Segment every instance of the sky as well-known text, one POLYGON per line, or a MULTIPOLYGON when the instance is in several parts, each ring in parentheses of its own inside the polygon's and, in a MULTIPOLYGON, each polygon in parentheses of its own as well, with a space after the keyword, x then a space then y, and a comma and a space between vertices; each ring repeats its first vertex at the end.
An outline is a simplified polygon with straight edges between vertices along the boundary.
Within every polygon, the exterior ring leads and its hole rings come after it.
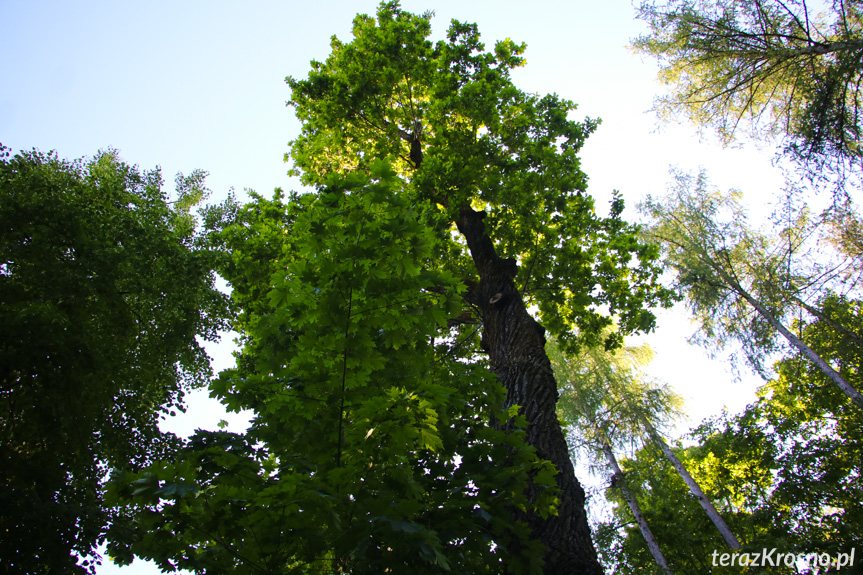
MULTIPOLYGON (((185 0, 134 2, 102 1, 0 0, 0 142, 16 151, 24 149, 56 150, 64 159, 91 156, 101 149, 115 148, 126 162, 148 170, 159 165, 169 186, 177 172, 206 169, 212 202, 222 201, 233 188, 242 199, 245 188, 269 195, 274 188, 300 189, 299 182, 287 176, 283 156, 300 126, 284 103, 291 97, 285 76, 305 77, 311 59, 326 59, 332 34, 349 41, 351 21, 357 12, 374 14, 377 1, 340 1, 250 0, 243 2, 185 0)), ((774 151, 748 144, 726 149, 688 125, 659 126, 650 109, 654 96, 663 89, 656 81, 657 64, 628 50, 628 42, 646 29, 627 0, 516 1, 502 0, 403 0, 402 7, 413 12, 435 11, 433 39, 441 39, 451 19, 477 23, 488 48, 504 37, 527 43, 527 66, 514 72, 514 81, 524 91, 557 94, 580 105, 575 117, 601 118, 603 123, 582 149, 583 167, 600 210, 605 210, 613 189, 620 190, 627 203, 629 219, 639 219, 634 206, 647 194, 662 195, 667 187, 670 165, 691 172, 703 166, 720 189, 740 188, 756 219, 765 216, 782 183, 782 174, 771 165, 774 151)), ((657 353, 649 373, 672 386, 685 397, 688 416, 675 430, 680 435, 691 425, 726 408, 734 412, 753 399, 758 380, 743 369, 744 379, 736 381, 724 362, 707 358, 704 351, 685 342, 695 329, 682 309, 659 313, 660 328, 646 339, 657 353)), ((213 429, 221 418, 242 427, 244 416, 228 415, 204 391, 192 394, 188 414, 163 426, 184 435, 198 427, 213 429)), ((123 570, 105 561, 97 575, 159 573, 155 567, 139 561, 123 570)), ((229 336, 221 345, 209 348, 216 371, 232 365, 229 336)))

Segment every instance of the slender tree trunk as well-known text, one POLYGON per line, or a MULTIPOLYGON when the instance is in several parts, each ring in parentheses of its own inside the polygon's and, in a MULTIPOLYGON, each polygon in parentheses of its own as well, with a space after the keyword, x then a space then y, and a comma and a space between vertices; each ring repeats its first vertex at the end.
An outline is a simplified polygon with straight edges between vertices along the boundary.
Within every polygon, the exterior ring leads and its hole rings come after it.
MULTIPOLYGON (((745 300, 781 334, 808 359, 812 362, 832 381, 859 407, 863 410, 863 395, 850 384, 836 371, 813 350, 788 329, 777 319, 765 307, 738 284, 732 280, 730 284, 745 300)), ((731 279, 726 276, 726 281, 731 279)))
POLYGON ((824 322, 836 331, 853 341, 857 345, 863 347, 863 337, 831 318, 827 313, 822 310, 810 305, 796 297, 792 296, 792 300, 794 301, 819 320, 824 322))
POLYGON ((617 460, 608 442, 604 441, 602 445, 602 449, 612 470, 612 486, 619 488, 623 496, 630 508, 634 516, 642 534, 655 561, 665 575, 673 575, 673 574, 653 535, 633 494, 628 488, 624 475, 618 464, 617 460))
POLYGON ((741 545, 731 530, 717 511, 712 503, 679 459, 652 425, 648 421, 643 421, 649 435, 653 442, 659 446, 665 456, 673 465, 693 495, 697 499, 708 516, 719 531, 729 548, 734 549, 739 549, 741 545))
POLYGON ((574 473, 568 447, 556 415, 557 385, 545 348, 544 329, 529 314, 514 282, 517 268, 514 260, 501 258, 496 254, 492 241, 485 232, 483 221, 485 214, 464 206, 460 211, 456 225, 466 240, 480 279, 479 284, 471 290, 470 299, 481 309, 483 325, 482 346, 489 355, 491 367, 507 390, 506 406, 519 405, 528 422, 527 439, 541 457, 552 462, 558 471, 556 480, 561 492, 557 515, 544 518, 530 512, 520 517, 527 522, 534 537, 546 545, 544 574, 549 575, 602 574, 593 544, 585 510, 585 494, 574 473))
POLYGON ((863 409, 863 395, 850 384, 822 358, 799 338, 789 330, 763 305, 742 287, 738 281, 733 277, 719 264, 708 259, 711 266, 735 292, 743 298, 775 329, 806 357, 821 370, 823 374, 836 384, 838 388, 850 398, 854 404, 863 409))

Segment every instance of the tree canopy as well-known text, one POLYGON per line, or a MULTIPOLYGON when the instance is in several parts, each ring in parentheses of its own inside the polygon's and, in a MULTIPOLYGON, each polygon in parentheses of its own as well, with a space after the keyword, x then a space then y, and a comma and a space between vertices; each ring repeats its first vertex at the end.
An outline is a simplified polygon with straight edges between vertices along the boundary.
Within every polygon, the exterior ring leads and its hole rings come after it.
MULTIPOLYGON (((743 572, 710 564, 721 544, 744 553, 768 548, 840 555, 860 543, 861 491, 861 220, 848 195, 818 217, 788 196, 786 209, 766 233, 749 225, 736 195, 712 190, 705 176, 676 175, 671 195, 642 204, 654 222, 646 228, 625 221, 623 196, 616 191, 607 212, 594 205, 578 155, 599 120, 572 120, 577 106, 561 96, 526 93, 513 83, 513 71, 524 64, 525 46, 508 39, 486 48, 475 24, 453 21, 440 41, 430 41, 433 12, 412 14, 385 0, 374 15, 357 15, 350 39, 332 39, 328 56, 312 63, 307 75, 286 78, 300 128, 285 157, 308 190, 227 201, 195 211, 207 194, 204 171, 177 177, 174 197, 163 191, 161 173, 126 165, 114 150, 69 163, 50 153, 0 151, 0 559, 10 573, 94 572, 102 542, 118 564, 149 558, 165 571, 253 574, 326 573, 589 574, 743 572), (735 339, 758 372, 771 379, 744 412, 707 421, 673 448, 660 434, 678 399, 638 373, 650 350, 623 348, 625 335, 654 329, 653 309, 685 298, 701 325, 701 341, 716 350, 735 339), (185 391, 203 385, 228 409, 253 414, 246 430, 199 430, 186 439, 159 432, 159 418, 182 408, 185 391), (591 458, 608 462, 613 519, 591 534, 585 493, 574 471, 578 439, 592 446, 591 458), (236 365, 214 378, 201 345, 229 326, 237 332, 236 365), (660 256, 676 275, 674 290, 662 287, 660 256), (216 272, 231 285, 229 298, 214 288, 216 272)), ((659 58, 671 94, 657 102, 661 113, 685 115, 730 141, 741 130, 784 141, 785 151, 813 167, 861 165, 859 95, 861 50, 859 2, 837 0, 816 14, 804 0, 672 0, 664 4, 647 0, 638 11, 652 29, 635 47, 659 58)))
MULTIPOLYGON (((839 372, 789 329, 788 319, 801 308, 826 321, 830 318, 803 300, 810 297, 824 298, 832 294, 838 280, 844 275, 853 289, 856 283, 855 266, 844 263, 834 267, 817 264, 808 270, 798 264, 796 256, 805 246, 811 228, 805 210, 776 233, 762 233, 749 226, 737 192, 723 193, 710 187, 703 172, 694 178, 680 173, 670 194, 662 199, 648 198, 640 207, 654 220, 647 233, 662 245, 668 262, 677 271, 677 281, 700 324, 700 341, 720 350, 732 340, 739 342, 750 365, 764 375, 766 359, 781 348, 782 342, 795 348, 827 375, 858 407, 863 408, 863 395, 839 372), (848 274, 836 273, 844 267, 848 270, 848 274)), ((823 262, 829 259, 829 251, 822 249, 819 259, 823 262)), ((857 339, 846 325, 842 333, 857 339)))
POLYGON ((778 136, 796 158, 823 164, 837 158, 858 163, 861 157, 861 105, 863 101, 860 58, 863 51, 863 22, 859 2, 841 0, 813 5, 805 0, 736 0, 725 2, 711 0, 656 2, 652 0, 640 4, 637 16, 647 22, 651 31, 633 41, 633 48, 660 60, 660 80, 669 87, 669 93, 657 98, 657 108, 661 115, 681 114, 700 126, 712 128, 727 142, 743 129, 758 137, 778 136))
POLYGON ((619 447, 637 445, 642 439, 645 428, 656 430, 649 422, 660 425, 674 416, 675 407, 681 399, 668 390, 653 385, 642 377, 639 369, 651 360, 652 350, 646 345, 609 351, 601 348, 587 349, 568 359, 551 343, 550 355, 562 393, 559 410, 569 427, 568 431, 575 440, 583 440, 582 446, 597 460, 605 460, 603 467, 610 471, 611 485, 619 491, 628 504, 658 568, 666 575, 672 574, 665 558, 620 467, 615 452, 619 447))
MULTIPOLYGON (((140 172, 111 151, 71 163, 36 151, 11 156, 0 147, 0 431, 0 555, 6 570, 35 573, 95 571, 96 546, 106 541, 116 563, 149 558, 165 571, 253 574, 325 573, 600 574, 604 565, 615 572, 720 573, 709 559, 722 544, 745 553, 769 547, 838 555, 859 543, 861 474, 860 316, 861 220, 850 200, 815 218, 791 198, 774 232, 749 227, 736 194, 721 194, 699 177, 677 174, 672 194, 642 205, 654 221, 648 229, 625 221, 623 196, 615 191, 606 215, 591 198, 578 154, 600 121, 572 120, 575 104, 559 96, 526 93, 513 83, 513 70, 524 64, 525 46, 507 39, 486 48, 475 24, 452 21, 443 40, 430 41, 433 13, 411 14, 391 0, 355 19, 351 39, 332 38, 328 57, 312 62, 308 76, 286 78, 301 127, 285 157, 308 190, 237 198, 193 212, 207 194, 204 172, 177 176, 175 197, 166 194, 159 170, 140 172), (700 322, 702 341, 718 349, 736 339, 757 371, 772 379, 743 413, 706 422, 673 448, 660 435, 678 400, 638 373, 648 349, 623 348, 625 335, 654 329, 653 308, 684 298, 700 322), (247 430, 199 430, 186 439, 159 432, 159 417, 182 409, 185 391, 205 384, 226 409, 253 413, 247 430), (614 521, 589 530, 585 493, 574 472, 575 438, 592 444, 594 458, 608 461, 614 521), (228 326, 237 332, 236 365, 213 378, 201 344, 228 326), (662 255, 676 274, 674 291, 659 283, 662 255), (215 272, 230 284, 230 298, 214 289, 215 272), (630 525, 635 518, 657 566, 630 525)), ((728 141, 745 122, 760 136, 778 135, 799 159, 858 163, 859 5, 838 1, 819 16, 803 1, 674 1, 641 5, 653 33, 638 40, 637 48, 660 57, 674 95, 659 105, 719 130, 728 141)))
MULTIPOLYGON (((331 54, 325 62, 313 62, 308 79, 287 78, 293 91, 290 103, 303 125, 287 156, 305 183, 315 184, 328 175, 366 169, 369 162, 381 157, 393 157, 395 170, 411 182, 406 192, 431 203, 456 223, 464 207, 485 210, 484 224, 500 259, 513 258, 517 284, 526 304, 538 306, 541 323, 566 345, 595 341, 616 315, 622 333, 651 329, 654 318, 647 308, 658 288, 649 265, 628 265, 653 261, 657 256, 655 246, 638 243, 632 232, 636 229, 622 220, 623 200, 616 196, 609 218, 596 216, 593 199, 586 193, 587 177, 581 170, 578 155, 586 137, 597 128, 596 120, 578 122, 567 119, 576 105, 555 95, 541 96, 520 91, 511 81, 510 70, 522 65, 525 46, 507 40, 496 43, 493 51, 486 51, 475 24, 452 22, 445 41, 429 42, 431 14, 415 15, 403 11, 395 1, 382 3, 376 18, 360 15, 354 20, 354 38, 349 44, 333 38, 331 54)), ((465 242, 451 241, 442 264, 464 269, 468 265, 465 242)))
POLYGON ((89 160, 67 161, 35 151, 0 157, 0 403, 0 507, 0 553, 5 568, 20 573, 78 572, 94 566, 96 544, 103 539, 109 513, 103 502, 104 476, 118 466, 140 468, 174 448, 172 437, 161 434, 157 426, 160 416, 181 408, 185 391, 206 384, 210 377, 209 360, 196 338, 213 341, 225 324, 227 299, 213 287, 216 253, 200 246, 191 210, 205 195, 203 171, 177 177, 176 199, 170 203, 158 169, 143 173, 124 163, 114 151, 102 152, 89 160))

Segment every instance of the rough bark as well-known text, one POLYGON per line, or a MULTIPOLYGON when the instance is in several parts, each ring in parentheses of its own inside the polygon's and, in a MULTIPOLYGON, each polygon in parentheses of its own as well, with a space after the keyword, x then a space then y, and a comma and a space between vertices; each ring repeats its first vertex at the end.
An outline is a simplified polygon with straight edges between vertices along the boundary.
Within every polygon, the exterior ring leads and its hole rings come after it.
POLYGON ((514 281, 517 270, 515 260, 498 257, 483 224, 484 213, 465 207, 460 210, 456 225, 466 240, 480 279, 470 297, 482 310, 482 345, 489 355, 491 367, 507 390, 506 406, 519 405, 528 422, 527 439, 541 457, 552 462, 558 471, 556 479, 560 492, 558 514, 545 519, 530 512, 521 517, 529 526, 533 535, 546 545, 544 573, 548 575, 602 574, 593 544, 585 510, 585 494, 575 475, 567 444, 556 414, 557 385, 545 348, 544 330, 528 312, 514 281))
POLYGON ((738 540, 698 484, 690 474, 683 464, 656 430, 649 422, 644 422, 648 434, 653 442, 659 446, 666 458, 670 461, 693 495, 701 505, 722 536, 729 548, 738 550, 741 546, 738 540))
POLYGON ((656 564, 660 567, 661 571, 667 575, 673 575, 673 574, 652 532, 649 527, 637 501, 632 493, 627 487, 624 475, 608 442, 607 441, 602 443, 602 449, 612 470, 612 486, 618 488, 629 506, 652 555, 656 564))

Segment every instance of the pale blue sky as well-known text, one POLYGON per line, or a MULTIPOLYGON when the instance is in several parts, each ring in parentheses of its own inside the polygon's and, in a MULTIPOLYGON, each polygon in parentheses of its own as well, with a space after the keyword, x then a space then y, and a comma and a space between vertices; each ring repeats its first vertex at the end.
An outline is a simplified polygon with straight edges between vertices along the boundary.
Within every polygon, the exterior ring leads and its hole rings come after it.
MULTIPOLYGON (((281 159, 299 126, 285 104, 290 94, 283 77, 306 75, 309 60, 326 58, 331 34, 347 40, 355 12, 374 13, 376 1, 170 1, 124 2, 101 0, 70 2, 34 0, 0 0, 0 141, 15 151, 24 148, 56 149, 63 158, 91 155, 101 148, 116 147, 126 161, 148 169, 160 164, 169 183, 177 171, 207 170, 214 201, 222 200, 230 187, 269 194, 274 187, 295 188, 281 159)), ((584 147, 583 165, 602 210, 613 188, 621 190, 635 219, 634 205, 643 194, 664 192, 670 163, 689 170, 705 166, 719 186, 750 190, 749 200, 767 201, 782 181, 770 164, 772 153, 751 147, 727 151, 699 140, 690 126, 670 126, 657 133, 655 117, 647 112, 658 89, 655 64, 630 53, 625 45, 643 29, 627 0, 605 1, 404 0, 403 7, 416 12, 435 9, 434 32, 440 38, 451 18, 477 23, 488 44, 507 37, 528 43, 527 67, 515 73, 516 82, 527 91, 554 92, 579 104, 579 114, 603 118, 602 126, 584 147)), ((693 330, 683 315, 663 313, 663 328, 648 340, 657 352, 653 371, 685 395, 693 421, 718 413, 724 404, 736 410, 750 400, 753 381, 734 384, 723 365, 706 360, 700 349, 689 347, 683 339, 693 330)), ((194 396, 189 419, 171 425, 180 432, 200 425, 212 427, 223 415, 200 394, 194 396)), ((121 571, 106 563, 99 575, 155 573, 154 568, 139 563, 121 571)), ((229 355, 218 351, 217 368, 231 362, 229 355)))

